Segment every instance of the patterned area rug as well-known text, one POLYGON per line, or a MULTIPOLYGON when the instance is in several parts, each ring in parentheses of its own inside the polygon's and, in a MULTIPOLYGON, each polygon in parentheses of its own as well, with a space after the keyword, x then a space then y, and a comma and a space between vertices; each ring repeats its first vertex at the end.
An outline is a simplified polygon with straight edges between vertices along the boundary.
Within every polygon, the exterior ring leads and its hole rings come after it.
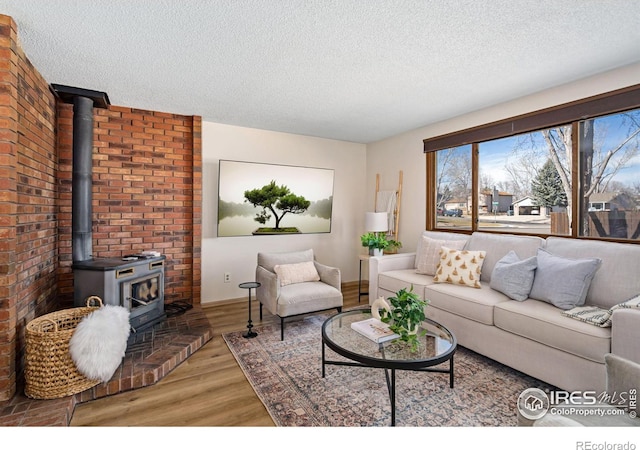
MULTIPOLYGON (((251 339, 242 338, 243 331, 224 334, 223 337, 255 391, 278 426, 389 426, 391 414, 389 398, 383 369, 327 365, 325 379, 321 375, 321 326, 331 314, 318 314, 288 321, 285 326, 285 341, 280 341, 280 324, 253 326, 258 336, 251 339)), ((396 426, 517 426, 517 398, 524 389, 532 387, 551 389, 548 385, 459 346, 454 358, 454 389, 449 388, 448 374, 401 371, 396 371, 396 426)), ((345 359, 327 348, 327 360, 345 359)))

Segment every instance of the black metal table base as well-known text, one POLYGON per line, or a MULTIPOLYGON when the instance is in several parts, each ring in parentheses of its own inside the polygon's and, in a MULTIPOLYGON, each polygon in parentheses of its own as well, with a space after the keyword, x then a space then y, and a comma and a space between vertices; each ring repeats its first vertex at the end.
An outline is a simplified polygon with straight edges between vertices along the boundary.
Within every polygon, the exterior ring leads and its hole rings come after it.
POLYGON ((253 338, 257 336, 258 335, 257 332, 251 330, 252 325, 250 323, 248 326, 249 330, 244 334, 243 335, 244 338, 253 338))
MULTIPOLYGON (((396 369, 384 368, 386 381, 389 394, 391 409, 391 426, 396 426, 396 388, 395 384, 396 377, 395 375, 396 369)), ((453 354, 449 360, 449 369, 431 367, 416 369, 397 369, 398 370, 407 370, 424 372, 449 373, 449 382, 450 388, 454 388, 454 358, 453 354)), ((325 378, 326 371, 325 369, 325 365, 341 365, 354 367, 381 368, 362 364, 362 363, 342 361, 332 361, 326 359, 325 350, 325 344, 323 340, 322 347, 322 378, 325 378)))
POLYGON ((248 330, 243 336, 245 338, 253 338, 257 336, 257 332, 252 330, 253 326, 251 312, 251 289, 254 288, 260 287, 260 283, 254 282, 246 282, 239 285, 240 288, 248 289, 249 293, 248 302, 248 322, 247 326, 248 330))

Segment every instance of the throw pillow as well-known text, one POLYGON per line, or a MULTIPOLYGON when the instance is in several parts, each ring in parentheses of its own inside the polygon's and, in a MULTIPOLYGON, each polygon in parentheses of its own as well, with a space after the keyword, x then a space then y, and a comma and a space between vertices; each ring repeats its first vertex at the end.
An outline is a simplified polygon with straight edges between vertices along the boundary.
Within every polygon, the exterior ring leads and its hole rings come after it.
POLYGON ((319 281, 320 279, 319 275, 313 261, 306 261, 306 262, 278 265, 274 266, 274 270, 280 280, 280 285, 285 286, 291 284, 305 282, 319 281))
POLYGON ((434 276, 440 259, 440 251, 441 247, 445 246, 452 249, 462 250, 466 242, 465 240, 443 240, 435 239, 425 236, 421 236, 421 244, 419 247, 419 252, 416 256, 416 273, 430 275, 434 276))
POLYGON ((538 249, 537 256, 537 267, 533 284, 530 294, 530 298, 548 302, 561 309, 568 310, 584 304, 590 284, 601 263, 601 258, 591 258, 575 259, 562 257, 554 255, 543 249, 538 249))
POLYGON ((482 265, 486 254, 486 251, 478 251, 456 250, 443 246, 440 251, 440 261, 434 277, 433 281, 437 283, 448 283, 462 285, 477 288, 481 288, 480 279, 482 265))
POLYGON ((519 301, 523 301, 528 298, 532 287, 537 266, 537 260, 535 256, 521 260, 515 252, 511 250, 497 262, 491 276, 490 287, 493 289, 503 293, 512 299, 519 301))
POLYGON ((124 307, 112 305, 106 305, 90 313, 80 321, 70 339, 69 344, 69 352, 79 372, 89 379, 108 382, 120 365, 125 353, 130 330, 129 317, 129 311, 124 307))

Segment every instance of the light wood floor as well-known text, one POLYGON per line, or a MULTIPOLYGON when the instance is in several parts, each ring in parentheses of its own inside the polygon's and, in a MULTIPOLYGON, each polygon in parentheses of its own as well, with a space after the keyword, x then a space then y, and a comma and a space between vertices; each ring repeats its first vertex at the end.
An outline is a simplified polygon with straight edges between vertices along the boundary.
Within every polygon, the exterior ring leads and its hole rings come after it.
MULTIPOLYGON (((222 337, 223 333, 246 329, 248 312, 246 299, 241 301, 231 301, 203 307, 213 329, 214 338, 159 382, 152 386, 123 393, 78 405, 71 421, 71 426, 274 426, 272 419, 248 382, 222 337)), ((344 308, 358 305, 358 288, 356 282, 343 287, 344 308)), ((262 323, 279 323, 279 319, 264 310, 262 323)), ((254 300, 252 311, 254 325, 260 324, 258 304, 254 300)), ((367 297, 362 297, 361 304, 367 304, 367 297)))

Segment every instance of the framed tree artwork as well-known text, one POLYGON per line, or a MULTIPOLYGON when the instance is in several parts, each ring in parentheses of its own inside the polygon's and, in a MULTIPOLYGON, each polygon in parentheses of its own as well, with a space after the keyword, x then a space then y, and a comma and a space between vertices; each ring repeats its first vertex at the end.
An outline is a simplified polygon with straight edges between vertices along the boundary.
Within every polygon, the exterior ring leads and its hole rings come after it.
POLYGON ((329 169, 226 160, 219 160, 218 192, 218 237, 239 236, 313 233, 331 233, 334 174, 334 169, 329 169))

